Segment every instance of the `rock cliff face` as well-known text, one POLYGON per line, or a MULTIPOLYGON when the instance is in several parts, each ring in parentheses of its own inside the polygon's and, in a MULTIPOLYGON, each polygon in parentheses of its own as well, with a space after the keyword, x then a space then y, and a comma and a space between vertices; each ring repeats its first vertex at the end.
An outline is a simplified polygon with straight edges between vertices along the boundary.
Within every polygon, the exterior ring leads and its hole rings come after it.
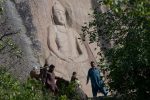
POLYGON ((91 97, 91 93, 90 84, 86 86, 86 77, 88 70, 90 67, 89 62, 96 59, 97 52, 95 50, 95 46, 88 44, 88 41, 82 41, 80 34, 82 34, 81 27, 84 23, 89 21, 90 19, 88 15, 91 11, 92 6, 94 0, 5 0, 5 15, 8 17, 7 22, 12 28, 11 31, 15 31, 20 30, 19 34, 12 37, 19 46, 23 52, 23 58, 22 64, 16 66, 16 70, 18 77, 26 77, 31 69, 35 66, 40 67, 44 65, 45 63, 50 64, 54 64, 56 67, 55 73, 59 76, 64 78, 70 80, 73 71, 76 71, 81 82, 83 90, 91 97), (18 74, 23 72, 25 74, 18 74))

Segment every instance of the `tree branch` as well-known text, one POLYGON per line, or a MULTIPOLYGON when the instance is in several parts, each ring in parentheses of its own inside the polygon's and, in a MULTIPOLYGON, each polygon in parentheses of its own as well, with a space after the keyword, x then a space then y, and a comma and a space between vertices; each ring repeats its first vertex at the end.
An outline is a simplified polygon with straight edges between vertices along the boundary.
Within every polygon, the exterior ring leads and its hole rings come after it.
POLYGON ((16 32, 11 32, 4 34, 0 37, 0 39, 1 41, 4 37, 13 35, 18 33, 19 31, 20 33, 20 30, 16 32))

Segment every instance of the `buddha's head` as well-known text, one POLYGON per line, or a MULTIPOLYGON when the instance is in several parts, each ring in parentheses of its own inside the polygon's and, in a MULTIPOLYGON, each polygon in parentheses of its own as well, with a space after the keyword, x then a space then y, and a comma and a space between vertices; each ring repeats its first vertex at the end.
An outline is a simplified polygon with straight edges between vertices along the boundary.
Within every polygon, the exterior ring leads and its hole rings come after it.
POLYGON ((61 5, 63 4, 60 4, 57 0, 54 4, 53 8, 52 9, 53 11, 53 15, 55 24, 60 25, 65 25, 66 23, 66 13, 65 15, 66 11, 65 8, 61 5))

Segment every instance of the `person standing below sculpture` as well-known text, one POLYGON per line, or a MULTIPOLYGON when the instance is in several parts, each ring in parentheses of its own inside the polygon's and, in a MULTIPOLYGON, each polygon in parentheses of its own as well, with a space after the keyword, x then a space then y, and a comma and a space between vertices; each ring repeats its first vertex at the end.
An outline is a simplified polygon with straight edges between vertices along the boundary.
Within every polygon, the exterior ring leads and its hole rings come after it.
POLYGON ((55 82, 55 79, 58 79, 58 77, 56 77, 54 72, 55 66, 54 65, 50 65, 49 68, 49 69, 47 73, 46 83, 46 87, 50 89, 52 92, 52 93, 57 94, 58 92, 58 88, 55 82))
POLYGON ((42 67, 40 67, 40 75, 39 76, 43 84, 45 85, 46 81, 47 73, 48 64, 46 64, 42 67))
POLYGON ((88 72, 87 79, 87 85, 89 81, 89 77, 91 81, 92 89, 93 97, 96 97, 98 92, 100 92, 104 94, 104 96, 107 96, 107 92, 104 87, 104 83, 102 79, 101 78, 99 69, 95 67, 95 64, 92 60, 91 63, 91 67, 88 72))
POLYGON ((72 86, 76 86, 73 88, 75 89, 75 93, 73 94, 77 94, 78 97, 79 95, 80 99, 81 100, 87 100, 88 98, 84 91, 81 89, 81 85, 79 79, 77 77, 77 72, 73 72, 72 75, 71 79, 71 83, 75 84, 72 86))
POLYGON ((77 75, 77 73, 75 72, 72 73, 71 82, 76 82, 74 81, 78 80, 77 75))
POLYGON ((77 72, 73 72, 72 74, 71 81, 72 82, 76 84, 78 84, 76 85, 80 87, 81 85, 79 79, 77 77, 77 72))
POLYGON ((38 68, 37 67, 33 67, 33 68, 30 72, 30 77, 33 79, 39 80, 39 74, 37 74, 37 70, 38 68))
POLYGON ((59 1, 55 1, 54 5, 53 6, 52 11, 53 15, 54 23, 53 25, 49 27, 48 31, 48 46, 51 52, 57 57, 64 61, 70 62, 74 61, 75 62, 81 62, 87 60, 88 57, 86 49, 84 44, 79 41, 80 35, 73 29, 69 26, 66 18, 66 14, 67 10, 61 5, 59 1))

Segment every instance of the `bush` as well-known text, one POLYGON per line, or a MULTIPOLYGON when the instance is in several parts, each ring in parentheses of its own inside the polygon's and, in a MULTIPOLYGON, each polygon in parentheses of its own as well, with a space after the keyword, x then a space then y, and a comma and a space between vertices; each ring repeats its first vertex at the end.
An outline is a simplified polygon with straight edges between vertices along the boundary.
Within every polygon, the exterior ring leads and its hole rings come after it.
POLYGON ((72 99, 76 100, 80 100, 78 94, 76 92, 76 85, 72 83, 67 84, 67 87, 62 81, 61 87, 60 85, 60 90, 57 96, 52 95, 51 92, 44 87, 41 81, 35 79, 31 79, 29 78, 26 82, 22 83, 20 82, 16 79, 9 73, 4 69, 1 69, 0 72, 0 100, 68 100, 72 99))
POLYGON ((52 94, 51 96, 50 92, 43 88, 43 87, 40 81, 39 81, 32 79, 28 79, 25 83, 21 83, 14 78, 9 73, 2 69, 0 71, 0 100, 52 100, 52 94))

